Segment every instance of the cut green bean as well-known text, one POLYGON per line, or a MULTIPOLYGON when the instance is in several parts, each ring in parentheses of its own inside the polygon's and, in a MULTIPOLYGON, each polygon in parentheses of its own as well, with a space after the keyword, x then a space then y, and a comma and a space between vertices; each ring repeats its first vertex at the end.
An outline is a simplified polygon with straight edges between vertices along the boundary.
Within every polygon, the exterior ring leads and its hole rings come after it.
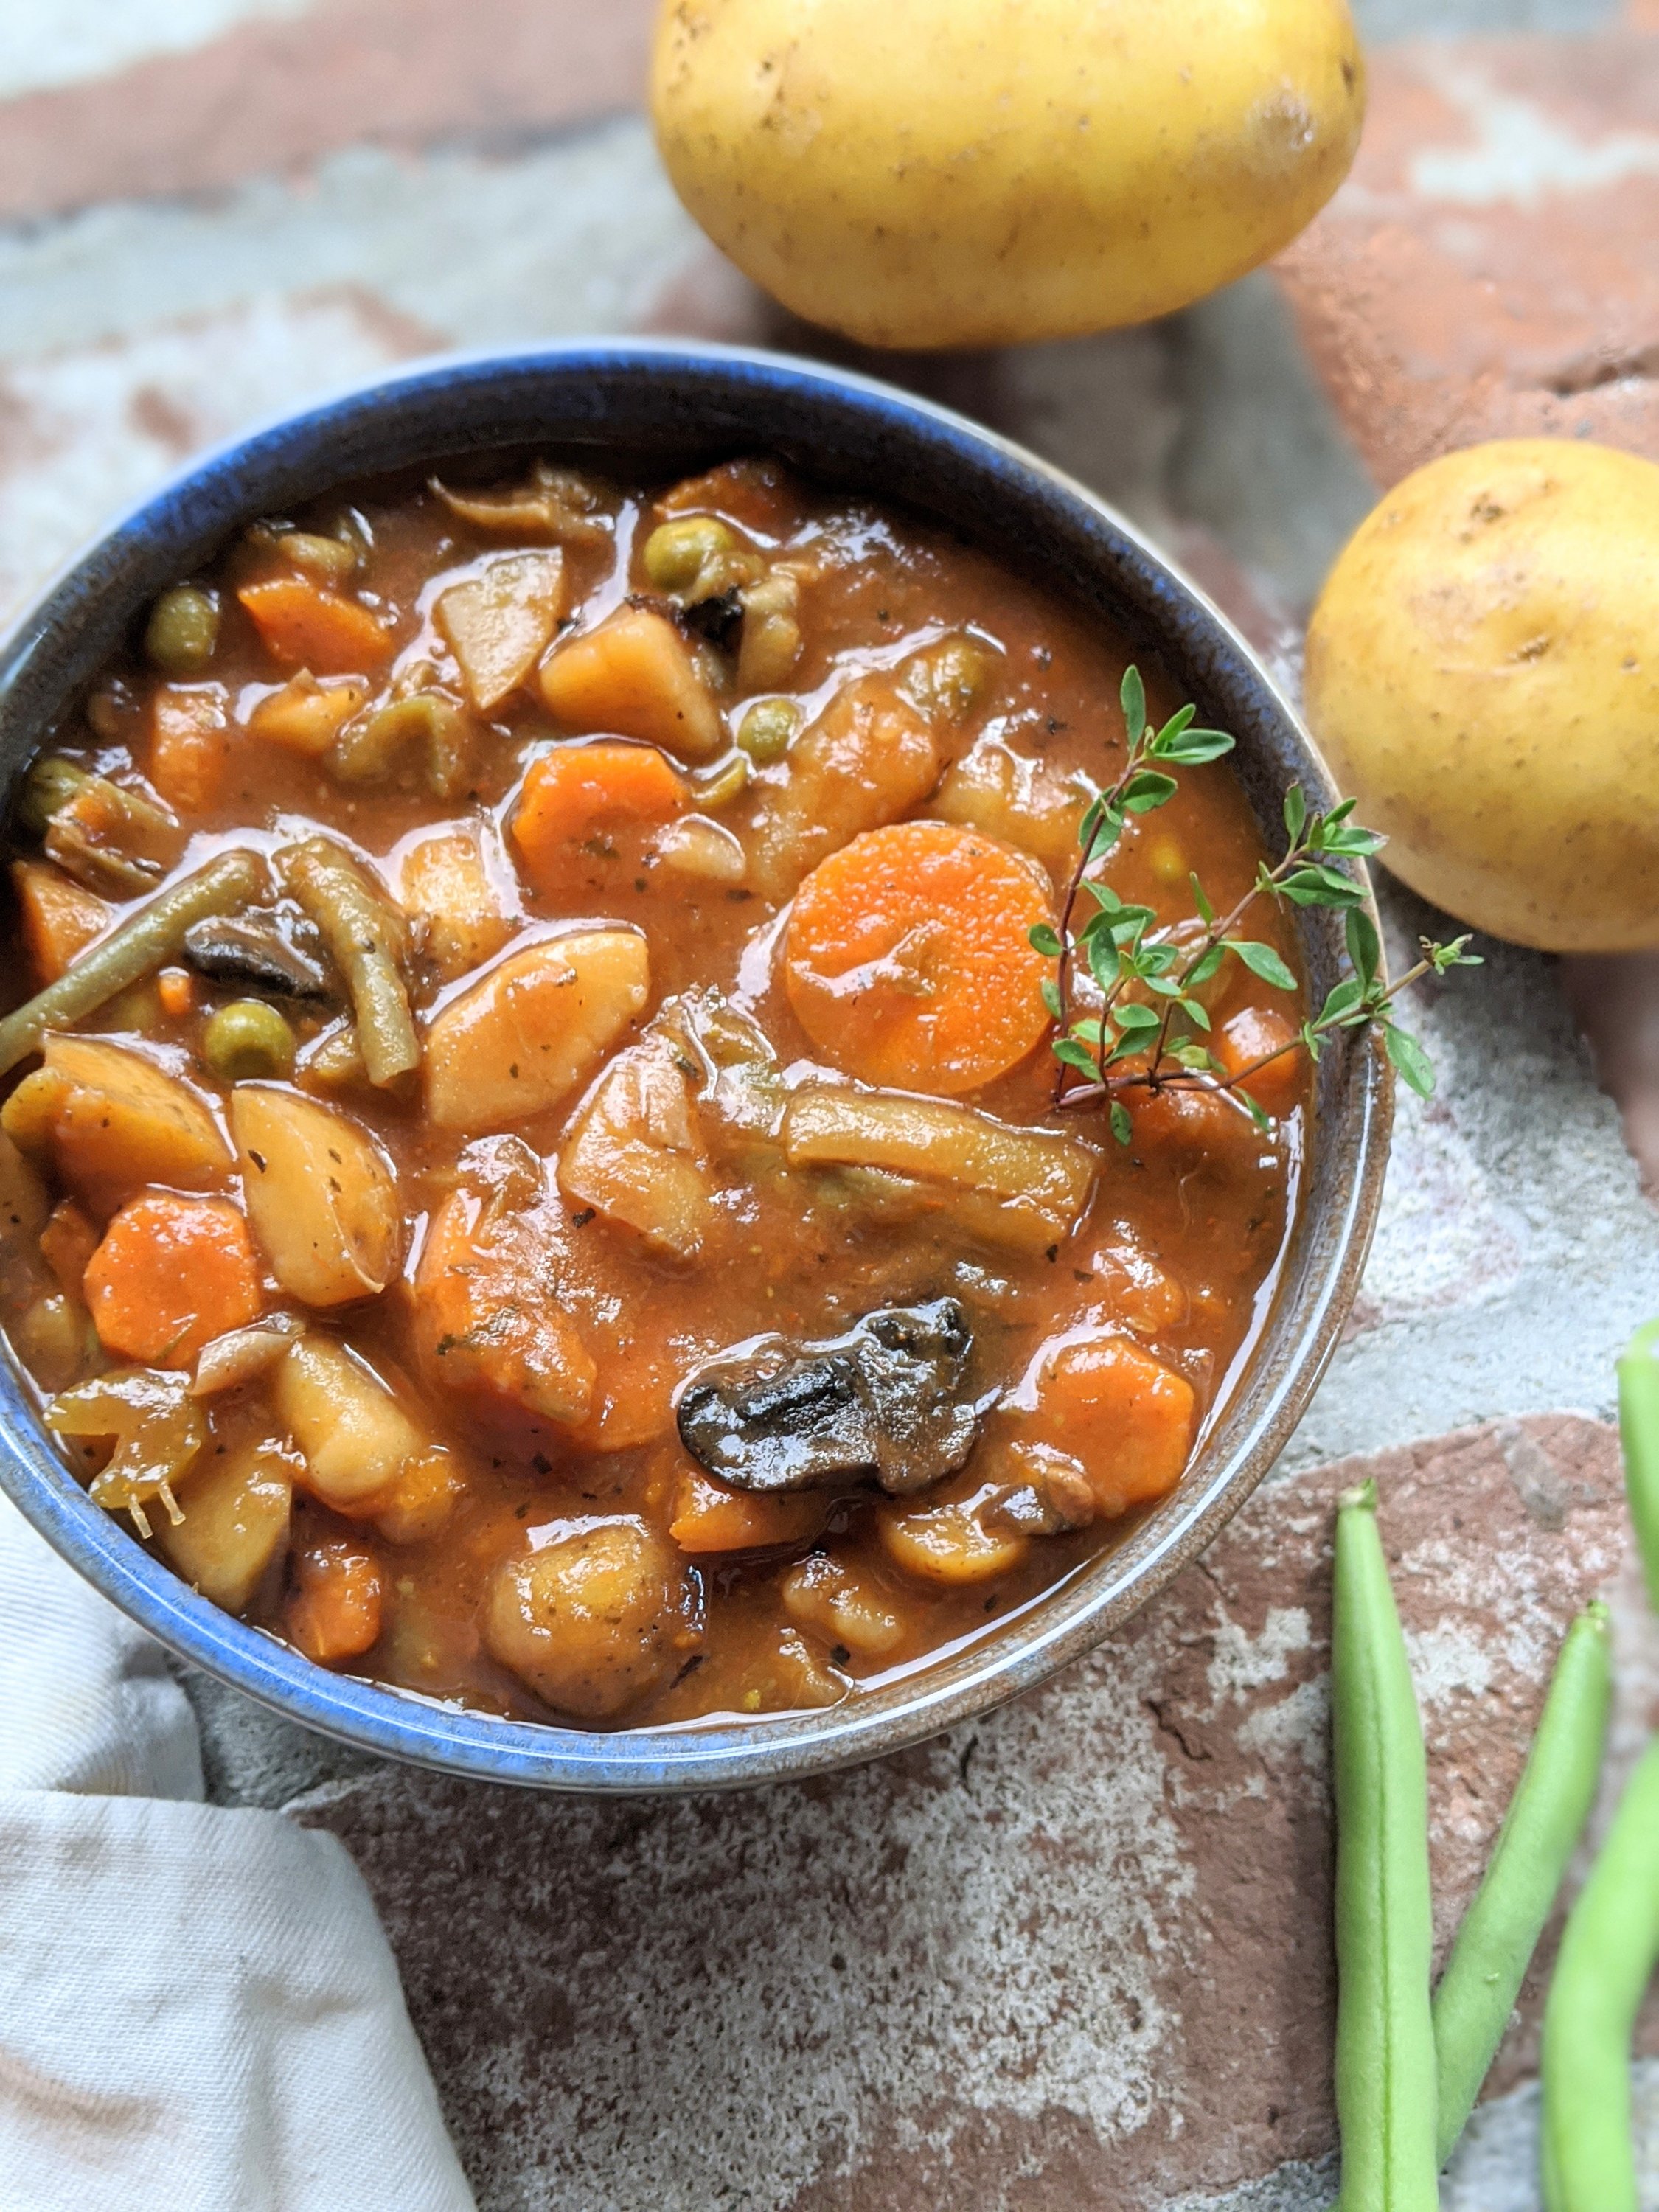
POLYGON ((257 854, 227 853, 157 896, 108 936, 76 960, 62 976, 0 1023, 0 1076, 7 1073, 37 1046, 47 1030, 69 1024, 93 1012, 179 952, 185 931, 199 918, 235 911, 256 896, 266 881, 263 862, 257 854))
POLYGON ((1568 1917, 1546 2006, 1541 2058, 1540 2166, 1546 2212, 1639 2212, 1631 2124, 1630 2059, 1636 2016, 1659 1955, 1659 1742, 1650 1746, 1630 1779, 1601 1851, 1568 1917))
POLYGON ((1434 2043, 1430 1999, 1431 1917, 1426 1821, 1426 1766, 1417 1702, 1377 1528, 1375 1486, 1369 1483, 1340 1500, 1336 1528, 1332 1662, 1333 1759, 1337 1832, 1336 1920, 1339 1996, 1335 2076, 1341 2148, 1340 2212, 1437 2212, 1434 2043))
POLYGON ((379 1088, 392 1083, 420 1065, 420 1048, 400 965, 404 939, 404 919, 369 883, 346 852, 329 840, 317 837, 285 851, 280 859, 283 872, 302 907, 318 927, 345 980, 353 1001, 358 1039, 370 1081, 379 1088))
POLYGON ((1519 1990, 1595 1796, 1612 1699, 1611 1626, 1606 1606, 1595 1602, 1572 1622, 1557 1664, 1532 1749, 1510 1805, 1482 1884, 1460 1925, 1432 2005, 1437 2066, 1437 2158, 1443 2166, 1462 2133, 1509 2021, 1519 1990))
POLYGON ((1636 1532, 1650 1600, 1659 1610, 1659 1322, 1652 1322, 1636 1331, 1618 1364, 1620 1418, 1628 1505, 1636 1532))

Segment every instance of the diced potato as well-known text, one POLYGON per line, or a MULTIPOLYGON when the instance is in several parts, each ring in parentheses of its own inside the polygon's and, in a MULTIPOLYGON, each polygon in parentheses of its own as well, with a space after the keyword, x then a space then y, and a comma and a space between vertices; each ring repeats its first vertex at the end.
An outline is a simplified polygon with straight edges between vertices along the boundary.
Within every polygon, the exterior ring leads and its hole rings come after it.
POLYGON ((301 670, 284 685, 264 696, 252 710, 247 727, 255 738, 307 758, 320 758, 329 749, 343 728, 368 703, 371 687, 361 678, 347 677, 320 684, 306 670, 301 670))
MULTIPOLYGON (((205 1103, 185 1083, 135 1050, 87 1036, 48 1034, 43 1042, 45 1084, 53 1088, 46 1124, 49 1148, 65 1182, 97 1212, 109 1212, 137 1188, 151 1183, 186 1189, 216 1189, 229 1182, 234 1156, 205 1103)), ((40 1077, 31 1077, 15 1098, 40 1077)))
POLYGON ((926 1583, 948 1588, 973 1584, 997 1578, 1020 1564, 1029 1548, 1030 1538, 986 1526, 978 1510, 998 1496, 998 1487, 966 1475, 929 1494, 928 1503, 917 1504, 885 1501, 878 1505, 875 1516, 879 1540, 890 1559, 905 1572, 926 1583))
POLYGON ((1074 779, 1063 779, 1045 764, 1018 755, 994 737, 986 736, 947 773, 933 803, 932 811, 943 819, 988 832, 1034 855, 1058 878, 1073 866, 1078 856, 1077 836, 1090 793, 1074 779))
POLYGON ((396 1486, 411 1462, 428 1449, 429 1441, 383 1382, 337 1339, 313 1333, 294 1345, 274 1371, 271 1406, 305 1459, 305 1472, 296 1479, 325 1503, 344 1514, 373 1514, 390 1504, 396 1486))
POLYGON ((428 1118, 439 1127, 478 1133, 512 1127, 562 1100, 643 1010, 649 994, 648 957, 644 937, 633 930, 614 928, 571 933, 543 940, 507 957, 472 988, 443 1009, 426 1032, 425 1055, 428 1118))
POLYGON ((815 1539, 827 1521, 829 1500, 823 1493, 802 1492, 762 1495, 732 1489, 689 1462, 677 1477, 669 1534, 681 1550, 694 1557, 800 1544, 815 1539))
POLYGON ((86 946, 108 927, 112 911, 103 899, 49 864, 21 860, 13 864, 11 873, 20 909, 25 942, 37 984, 43 987, 57 980, 86 946))
POLYGON ((38 1171, 9 1136, 0 1131, 0 1248, 9 1257, 15 1253, 32 1256, 39 1247, 53 1211, 48 1194, 38 1171))
POLYGON ((242 1168, 249 1218, 264 1256, 282 1288, 309 1305, 327 1307, 378 1293, 391 1281, 401 1254, 401 1224, 395 1173, 384 1153, 362 1126, 337 1109, 272 1084, 243 1083, 232 1091, 231 1118, 242 1168))
POLYGON ((558 1297, 558 1258, 547 1218, 533 1205, 525 1209, 463 1188, 451 1194, 434 1215, 424 1242, 413 1286, 416 1339, 430 1374, 448 1388, 568 1425, 581 1422, 590 1410, 595 1380, 595 1363, 558 1297))
POLYGON ((101 1364, 102 1355, 84 1304, 78 1297, 59 1292, 33 1300, 12 1327, 13 1342, 28 1374, 44 1392, 61 1392, 82 1380, 101 1364))
POLYGON ((893 822, 928 795, 939 780, 942 761, 927 720, 884 674, 859 678, 839 691, 789 750, 787 780, 769 795, 757 820, 752 854, 751 880, 770 898, 784 898, 823 857, 861 832, 893 822))
POLYGON ((507 941, 512 928, 504 898, 489 873, 477 824, 463 823, 424 837, 403 853, 398 882, 398 900, 406 914, 426 923, 425 947, 445 981, 453 981, 492 957, 507 941))
POLYGON ((804 1559, 782 1579, 778 1590, 785 1610, 797 1624, 821 1634, 829 1643, 864 1656, 880 1657, 894 1650, 903 1638, 903 1622, 878 1583, 831 1555, 820 1553, 804 1559))
POLYGON ((1102 1515, 1113 1516, 1164 1495, 1176 1485, 1184 1469, 1194 1428, 1195 1401, 1191 1383, 1128 1337, 1105 1329, 1062 1338, 1040 1351, 1012 1402, 1021 1440, 1040 1443, 1072 1457, 1086 1473, 1102 1515))
MULTIPOLYGON (((871 1167, 957 1185, 1008 1213, 1007 1242, 1042 1231, 1041 1243, 1051 1243, 1067 1235, 1087 1206, 1101 1160, 1091 1146, 1056 1133, 1012 1127, 974 1109, 947 1102, 810 1085, 793 1093, 782 1120, 782 1142, 790 1166, 819 1163, 871 1167)), ((982 1204, 973 1212, 977 1232, 988 1233, 994 1219, 982 1204)))
POLYGON ((472 706, 487 714, 525 682, 548 647, 568 602, 562 553, 554 550, 514 555, 491 561, 482 574, 449 588, 437 600, 434 616, 456 658, 472 706))
POLYGON ((185 1484, 179 1522, 163 1524, 159 1532, 161 1552, 179 1573, 213 1602, 238 1614, 248 1607, 287 1541, 290 1520, 294 1471, 291 1456, 278 1440, 264 1438, 218 1457, 200 1458, 185 1484))
POLYGON ((410 1461, 395 1485, 389 1501, 375 1515, 375 1524, 383 1536, 397 1545, 410 1545, 428 1540, 447 1526, 465 1487, 460 1464, 445 1447, 434 1444, 410 1461))
POLYGON ((577 1115, 559 1160, 558 1182, 568 1198, 637 1231, 651 1249, 687 1261, 699 1253, 710 1218, 710 1189, 689 1079, 671 1042, 654 1036, 624 1051, 606 1069, 577 1115))
POLYGON ((604 732, 641 739, 690 761, 710 758, 727 742, 720 713, 694 665, 691 653, 672 621, 648 609, 625 605, 597 626, 559 647, 541 671, 544 702, 570 735, 604 732))

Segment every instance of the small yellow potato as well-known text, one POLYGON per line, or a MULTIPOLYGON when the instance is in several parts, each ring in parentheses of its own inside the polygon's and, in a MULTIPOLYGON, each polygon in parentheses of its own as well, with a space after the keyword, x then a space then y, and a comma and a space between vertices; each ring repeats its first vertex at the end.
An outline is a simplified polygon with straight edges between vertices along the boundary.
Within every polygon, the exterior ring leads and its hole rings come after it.
POLYGON ((1445 456, 1413 472, 1384 497, 1340 556, 1315 609, 1307 636, 1307 715, 1341 787, 1358 797, 1359 818, 1389 836, 1383 863, 1416 891, 1465 922, 1528 945, 1560 952, 1619 951, 1659 945, 1659 465, 1633 455, 1575 440, 1531 439, 1492 442, 1445 456))
POLYGON ((557 648, 541 671, 543 702, 570 735, 601 732, 636 738, 686 760, 705 760, 721 751, 726 742, 724 725, 714 701, 697 672, 690 650, 672 621, 649 609, 625 605, 590 630, 557 648))
POLYGON ((199 1457, 182 1491, 179 1522, 162 1522, 157 1530, 161 1551, 177 1571, 214 1603, 239 1614, 249 1605, 289 1535, 294 1474, 291 1457, 278 1440, 264 1439, 219 1456, 199 1457))
POLYGON ((1245 273, 1286 245, 1329 198, 1347 171, 1358 141, 1364 96, 1363 60, 1344 0, 664 0, 656 35, 651 94, 658 143, 672 182, 690 213, 745 273, 800 316, 870 344, 896 347, 995 346, 1085 332, 1163 316, 1245 273))
POLYGON ((395 1173, 386 1156, 362 1125, 337 1109, 274 1085, 246 1083, 233 1091, 230 1113, 242 1169, 248 1216, 258 1243, 283 1290, 309 1305, 328 1307, 376 1294, 391 1280, 401 1254, 401 1224, 395 1173))
POLYGON ((618 1055, 602 1076, 578 1115, 558 1163, 558 1182, 567 1197, 635 1231, 651 1249, 684 1261, 697 1255, 710 1215, 710 1188, 689 1082, 673 1045, 665 1037, 653 1036, 618 1055))
POLYGON ((649 965, 645 938, 629 928, 574 933, 538 942, 507 957, 436 1017, 426 1035, 425 1053, 428 1118, 439 1127, 477 1133, 509 1127, 559 1102, 642 1011, 649 993, 649 965))
POLYGON ((527 1549, 502 1564, 485 1600, 483 1636, 492 1655, 551 1707, 585 1719, 605 1718, 663 1680, 701 1645, 702 1627, 696 1583, 672 1550, 641 1520, 629 1517, 575 1522, 532 1532, 527 1549))
POLYGON ((437 600, 434 617, 456 658, 472 707, 488 714, 526 680, 550 642, 568 598, 562 552, 556 550, 509 556, 489 562, 482 574, 449 588, 437 600))
POLYGON ((411 1463, 428 1449, 428 1441, 384 1382, 335 1337, 313 1334, 294 1345, 274 1373, 271 1406, 306 1461, 298 1480, 337 1511, 358 1515, 392 1504, 398 1483, 411 1463))

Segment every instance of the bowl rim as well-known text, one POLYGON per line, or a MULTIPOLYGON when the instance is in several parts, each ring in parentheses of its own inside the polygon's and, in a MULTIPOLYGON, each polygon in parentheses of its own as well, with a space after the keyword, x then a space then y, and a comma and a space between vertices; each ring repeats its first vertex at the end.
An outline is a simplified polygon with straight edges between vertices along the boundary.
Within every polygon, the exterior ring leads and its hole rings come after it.
MULTIPOLYGON (((1270 1313, 1222 1426, 1250 1399, 1250 1416, 1218 1455, 1212 1431, 1175 1491, 1124 1540, 961 1650, 829 1709, 769 1717, 599 1732, 508 1719, 331 1672, 203 1598, 93 1502, 57 1458, 9 1358, 0 1363, 0 1487, 68 1565, 176 1656, 288 1718, 352 1747, 462 1777, 601 1796, 715 1790, 808 1777, 913 1746, 1034 1687, 1106 1638, 1206 1547, 1261 1480, 1287 1442, 1333 1357, 1360 1279, 1379 1208, 1392 1115, 1393 1078, 1377 1038, 1368 1032, 1350 1040, 1338 1142, 1350 1160, 1291 1343, 1261 1389, 1254 1387, 1277 1324, 1270 1313)), ((853 370, 763 349, 691 340, 601 337, 432 356, 277 414, 199 454, 124 513, 58 571, 0 641, 0 722, 56 624, 81 619, 77 602, 114 600, 131 621, 147 593, 123 588, 123 566, 182 504, 206 507, 213 542, 264 510, 258 502, 236 508, 236 485, 247 464, 288 446, 314 454, 354 423, 376 421, 424 398, 524 376, 558 382, 643 368, 686 381, 744 379, 805 405, 842 406, 878 417, 884 434, 998 471, 1061 501, 1116 539, 1161 592, 1187 606, 1269 705, 1310 793, 1330 804, 1335 787, 1301 720, 1253 648, 1208 595, 1115 509, 1060 469, 949 408, 853 370)), ((458 436, 450 453, 532 441, 458 436)), ((545 442, 567 447, 583 438, 550 428, 545 442)), ((335 482, 373 472, 343 461, 335 482)), ((59 690, 59 707, 79 688, 82 674, 59 690)), ((50 720, 33 713, 33 744, 50 720)))

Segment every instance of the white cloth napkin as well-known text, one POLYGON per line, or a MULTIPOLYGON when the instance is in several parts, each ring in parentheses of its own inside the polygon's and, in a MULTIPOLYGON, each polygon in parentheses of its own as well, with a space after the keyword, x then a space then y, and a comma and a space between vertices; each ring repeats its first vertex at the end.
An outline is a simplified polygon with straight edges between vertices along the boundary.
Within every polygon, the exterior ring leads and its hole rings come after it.
POLYGON ((368 1893, 342 1844, 271 1813, 205 1806, 196 1723, 157 1647, 63 1565, 3 1498, 0 1499, 0 2206, 7 2212, 474 2212, 368 1893))

